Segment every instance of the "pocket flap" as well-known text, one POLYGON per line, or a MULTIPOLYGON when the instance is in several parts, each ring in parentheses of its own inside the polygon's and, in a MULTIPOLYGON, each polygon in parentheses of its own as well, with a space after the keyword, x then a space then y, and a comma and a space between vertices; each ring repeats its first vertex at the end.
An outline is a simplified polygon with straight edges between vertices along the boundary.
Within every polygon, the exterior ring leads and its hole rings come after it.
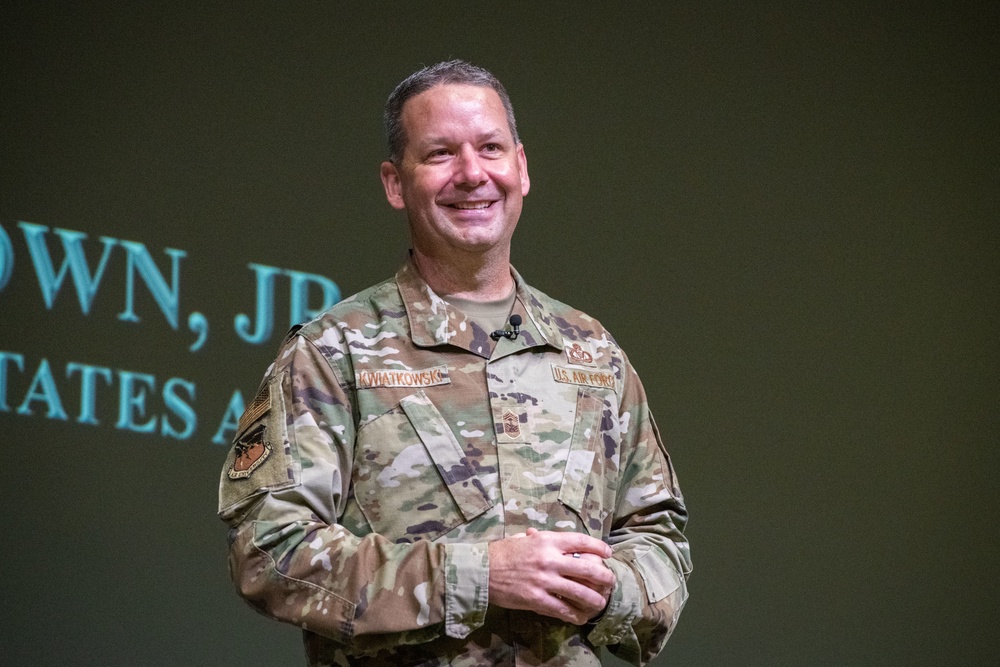
POLYGON ((580 387, 576 407, 575 423, 571 441, 571 449, 567 457, 559 497, 560 501, 578 512, 582 511, 589 484, 596 454, 593 441, 597 436, 604 402, 587 387, 580 387))
POLYGON ((459 508, 465 520, 469 521, 491 507, 486 492, 476 474, 475 470, 469 463, 462 448, 444 418, 423 391, 419 391, 402 399, 400 405, 421 440, 427 449, 449 491, 459 508))

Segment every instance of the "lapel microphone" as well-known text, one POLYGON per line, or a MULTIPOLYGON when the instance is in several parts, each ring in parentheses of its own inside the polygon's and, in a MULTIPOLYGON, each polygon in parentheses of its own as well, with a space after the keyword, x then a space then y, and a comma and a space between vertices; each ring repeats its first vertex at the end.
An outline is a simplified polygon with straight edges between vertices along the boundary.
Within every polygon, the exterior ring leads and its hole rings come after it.
POLYGON ((518 337, 520 330, 519 328, 522 322, 521 315, 514 314, 509 317, 509 322, 512 327, 513 331, 503 330, 497 330, 491 333, 490 336, 495 342, 502 337, 512 340, 516 339, 518 337))

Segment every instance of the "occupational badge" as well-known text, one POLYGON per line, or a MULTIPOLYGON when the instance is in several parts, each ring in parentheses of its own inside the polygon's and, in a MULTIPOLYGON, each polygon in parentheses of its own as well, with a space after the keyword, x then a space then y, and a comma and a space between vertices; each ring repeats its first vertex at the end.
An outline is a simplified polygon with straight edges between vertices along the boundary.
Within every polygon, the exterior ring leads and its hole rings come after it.
POLYGON ((571 364, 589 366, 596 366, 593 352, 589 343, 585 342, 582 345, 578 340, 564 346, 564 351, 568 362, 571 364))

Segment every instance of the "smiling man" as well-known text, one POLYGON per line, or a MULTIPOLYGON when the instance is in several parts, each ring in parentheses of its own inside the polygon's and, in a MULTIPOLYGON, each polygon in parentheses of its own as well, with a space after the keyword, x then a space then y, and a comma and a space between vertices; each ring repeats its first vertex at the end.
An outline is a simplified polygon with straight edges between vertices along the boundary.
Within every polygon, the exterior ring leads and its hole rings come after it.
POLYGON ((382 163, 382 179, 390 205, 407 211, 416 266, 432 285, 439 273, 446 289, 459 288, 466 297, 504 297, 513 286, 509 265, 510 243, 529 184, 524 150, 511 133, 501 98, 494 89, 471 85, 455 84, 434 87, 409 99, 403 108, 401 122, 410 140, 395 159, 382 163), (467 293, 467 288, 474 284, 488 292, 477 289, 467 293))
POLYGON ((529 185, 527 165, 508 95, 491 73, 462 61, 448 61, 420 70, 403 81, 388 98, 385 118, 390 157, 380 168, 388 204, 406 212, 412 246, 411 259, 393 278, 355 295, 290 333, 241 422, 220 483, 220 514, 231 526, 230 570, 241 594, 261 612, 303 628, 310 665, 599 665, 599 646, 640 665, 661 651, 686 600, 690 558, 683 531, 687 515, 673 469, 646 403, 642 385, 621 349, 599 322, 529 287, 510 265, 511 240, 529 185))

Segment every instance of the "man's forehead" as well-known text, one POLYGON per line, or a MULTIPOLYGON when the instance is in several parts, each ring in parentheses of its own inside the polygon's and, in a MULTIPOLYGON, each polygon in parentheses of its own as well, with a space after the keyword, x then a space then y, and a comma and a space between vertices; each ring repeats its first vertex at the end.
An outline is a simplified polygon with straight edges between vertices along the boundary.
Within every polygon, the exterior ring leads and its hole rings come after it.
POLYGON ((495 90, 489 87, 466 84, 439 84, 414 96, 405 102, 402 111, 402 120, 408 134, 413 133, 410 139, 421 140, 459 125, 475 125, 480 135, 498 135, 510 137, 508 120, 502 100, 495 90))

